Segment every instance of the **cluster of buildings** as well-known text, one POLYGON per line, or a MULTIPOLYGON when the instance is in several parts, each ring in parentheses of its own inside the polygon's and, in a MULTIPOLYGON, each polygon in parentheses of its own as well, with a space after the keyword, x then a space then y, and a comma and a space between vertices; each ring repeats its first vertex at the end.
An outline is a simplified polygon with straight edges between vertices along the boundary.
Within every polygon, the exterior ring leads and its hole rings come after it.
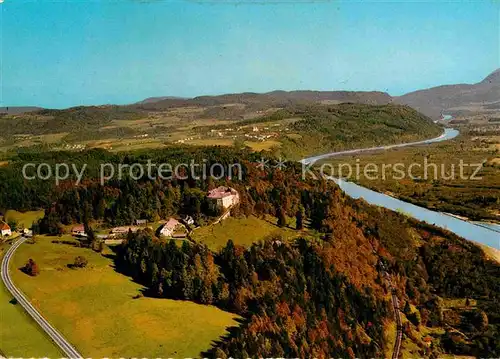
POLYGON ((247 133, 247 134, 243 135, 247 138, 260 141, 264 141, 271 138, 277 137, 279 135, 276 133, 272 133, 264 135, 252 135, 247 133))
MULTIPOLYGON (((220 219, 224 219, 229 215, 230 209, 240 201, 238 192, 232 187, 221 186, 211 190, 207 193, 207 197, 210 209, 215 210, 222 210, 223 214, 220 219)), ((156 230, 157 235, 162 237, 175 238, 179 239, 187 237, 189 233, 189 227, 194 224, 194 220, 191 216, 187 215, 179 219, 170 218, 156 230)), ((134 224, 129 226, 120 226, 111 228, 109 234, 98 234, 97 237, 103 239, 105 243, 114 244, 119 238, 123 238, 129 231, 136 232, 140 229, 144 229, 147 225, 147 220, 143 219, 134 220, 134 224)), ((71 234, 77 237, 88 237, 83 225, 76 225, 71 230, 71 234)))
MULTIPOLYGON (((249 128, 245 126, 241 126, 236 128, 227 128, 220 130, 211 129, 208 135, 214 137, 212 136, 216 136, 226 138, 230 138, 235 139, 243 137, 247 139, 260 141, 264 141, 268 139, 278 137, 281 129, 276 129, 272 132, 269 133, 270 127, 262 127, 253 126, 250 133, 249 128)), ((280 126, 280 124, 275 124, 270 126, 275 127, 280 126)), ((289 130, 285 127, 285 131, 289 130)))
MULTIPOLYGON (((6 222, 2 221, 0 221, 0 237, 7 237, 12 236, 12 229, 6 222)), ((32 237, 33 234, 31 230, 27 228, 23 228, 19 229, 18 227, 17 232, 20 234, 26 237, 32 237)))

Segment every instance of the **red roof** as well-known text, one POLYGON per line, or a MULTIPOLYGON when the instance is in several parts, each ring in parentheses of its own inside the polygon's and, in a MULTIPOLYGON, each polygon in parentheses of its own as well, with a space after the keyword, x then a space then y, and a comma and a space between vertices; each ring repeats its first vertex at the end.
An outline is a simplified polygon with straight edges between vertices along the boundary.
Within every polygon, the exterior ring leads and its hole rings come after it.
POLYGON ((1 223, 0 224, 0 230, 10 230, 10 226, 7 223, 3 222, 1 223))
POLYGON ((84 225, 79 225, 77 226, 76 226, 72 228, 72 232, 79 232, 84 231, 84 225))
POLYGON ((170 218, 166 224, 165 223, 165 228, 171 230, 175 229, 176 226, 180 224, 180 222, 173 218, 170 218))
POLYGON ((214 189, 208 192, 208 198, 216 199, 225 197, 236 194, 235 190, 229 187, 220 186, 220 187, 214 189))

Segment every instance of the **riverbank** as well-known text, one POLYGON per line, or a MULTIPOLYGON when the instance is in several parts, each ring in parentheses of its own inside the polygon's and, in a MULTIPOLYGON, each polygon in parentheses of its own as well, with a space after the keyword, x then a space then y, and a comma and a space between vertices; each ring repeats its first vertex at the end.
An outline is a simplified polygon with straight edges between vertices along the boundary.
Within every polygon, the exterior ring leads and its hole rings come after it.
MULTIPOLYGON (((336 178, 332 178, 346 194, 354 198, 362 198, 371 204, 395 211, 403 213, 416 219, 450 231, 466 239, 489 246, 496 249, 500 249, 500 237, 499 232, 487 225, 480 225, 448 215, 443 212, 437 212, 399 199, 367 188, 355 183, 336 178)), ((455 138, 459 135, 459 131, 451 128, 446 128, 443 134, 438 137, 432 139, 395 145, 351 150, 347 151, 334 152, 308 158, 304 158, 301 162, 304 164, 310 165, 320 160, 343 155, 353 155, 365 152, 385 150, 427 144, 431 144, 448 140, 455 138)))

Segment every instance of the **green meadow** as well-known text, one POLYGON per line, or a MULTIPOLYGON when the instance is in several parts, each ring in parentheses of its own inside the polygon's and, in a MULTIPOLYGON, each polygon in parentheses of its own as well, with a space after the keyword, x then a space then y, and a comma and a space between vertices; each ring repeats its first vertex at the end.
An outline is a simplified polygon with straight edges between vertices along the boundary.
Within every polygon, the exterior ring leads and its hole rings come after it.
POLYGON ((242 218, 236 218, 230 217, 216 224, 199 228, 192 233, 193 240, 206 244, 211 249, 216 250, 224 247, 230 238, 236 244, 244 246, 249 246, 256 241, 263 240, 272 236, 280 236, 284 239, 289 239, 305 234, 301 231, 297 231, 289 227, 279 227, 275 224, 276 218, 268 216, 264 220, 253 216, 242 218))
MULTIPOLYGON (((55 344, 51 340, 26 313, 21 306, 12 302, 13 297, 1 283, 0 288, 0 354, 6 357, 60 357, 63 355, 55 344)), ((3 255, 8 248, 7 244, 3 243, 0 248, 0 261, 3 257, 3 255)))
POLYGON ((21 212, 13 210, 7 210, 3 219, 7 222, 12 221, 16 221, 19 226, 26 228, 30 228, 34 222, 36 222, 45 215, 43 210, 33 211, 21 212))
MULTIPOLYGON (((143 297, 139 295, 143 287, 135 283, 129 278, 115 271, 111 259, 91 250, 64 244, 52 243, 53 237, 38 236, 35 244, 23 244, 15 254, 11 268, 13 280, 25 293, 46 318, 86 357, 198 357, 202 351, 210 348, 212 342, 225 335, 228 327, 237 325, 236 316, 211 306, 200 305, 190 302, 143 297), (29 258, 33 258, 40 267, 40 274, 35 277, 30 277, 18 270, 29 258), (67 265, 73 263, 75 257, 80 255, 88 258, 88 267, 81 269, 70 269, 67 265)), ((68 240, 69 236, 54 239, 68 240)))

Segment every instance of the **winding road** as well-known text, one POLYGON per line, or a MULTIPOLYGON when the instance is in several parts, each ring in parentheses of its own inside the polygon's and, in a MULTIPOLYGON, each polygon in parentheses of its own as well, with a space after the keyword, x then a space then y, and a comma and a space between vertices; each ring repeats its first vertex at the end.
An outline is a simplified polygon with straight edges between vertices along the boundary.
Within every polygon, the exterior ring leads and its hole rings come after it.
POLYGON ((73 359, 84 358, 54 327, 53 328, 50 324, 36 309, 27 299, 24 295, 13 283, 10 277, 9 270, 9 264, 12 257, 18 247, 27 240, 26 238, 22 237, 14 243, 5 254, 1 264, 1 278, 7 289, 14 297, 17 301, 26 311, 40 326, 60 348, 67 357, 73 359))
POLYGON ((327 153, 302 159, 303 160, 299 161, 305 165, 313 165, 316 161, 341 155, 348 155, 359 154, 359 153, 376 151, 392 149, 425 144, 429 144, 442 141, 449 140, 459 135, 459 131, 451 128, 445 128, 443 133, 439 136, 431 139, 417 141, 397 144, 390 145, 348 150, 327 153))

